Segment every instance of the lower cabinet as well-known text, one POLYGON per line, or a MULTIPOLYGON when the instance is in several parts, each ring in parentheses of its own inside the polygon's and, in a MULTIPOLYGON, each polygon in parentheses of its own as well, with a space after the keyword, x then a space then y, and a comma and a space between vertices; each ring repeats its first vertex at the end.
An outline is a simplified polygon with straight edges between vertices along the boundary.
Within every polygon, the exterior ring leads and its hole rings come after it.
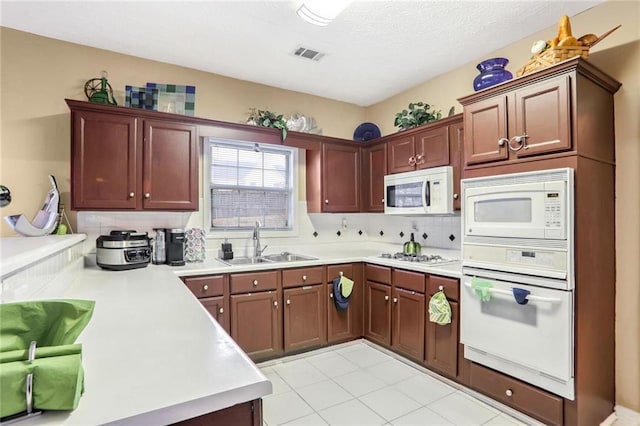
POLYGON ((203 306, 207 309, 213 318, 217 320, 220 325, 228 332, 230 331, 228 298, 225 295, 227 279, 227 275, 214 275, 212 276, 202 276, 186 277, 182 278, 184 283, 199 300, 203 306))
POLYGON ((230 425, 239 426, 262 426, 262 399, 255 400, 239 404, 217 411, 176 423, 173 425, 188 426, 230 425))
POLYGON ((282 333, 282 316, 280 282, 279 270, 262 272, 235 274, 230 275, 230 302, 231 336, 236 342, 247 354, 254 361, 278 356, 283 352, 282 333))
POLYGON ((425 274, 393 269, 392 274, 392 303, 392 348, 405 355, 418 361, 422 361, 424 356, 425 322, 425 274))
POLYGON ((290 351, 310 347, 319 346, 326 343, 326 322, 321 320, 325 317, 325 308, 324 285, 314 285, 296 288, 286 289, 283 292, 285 304, 284 307, 284 347, 285 351, 290 351))
POLYGON ((365 294, 366 313, 365 320, 365 329, 364 336, 369 339, 384 346, 391 346, 391 286, 386 284, 374 282, 367 280, 365 294))
POLYGON ((457 279, 434 276, 428 277, 428 289, 427 310, 430 298, 437 292, 442 290, 446 296, 452 311, 451 323, 444 325, 440 325, 429 321, 428 311, 426 317, 425 364, 430 368, 451 378, 459 378, 462 374, 458 367, 459 331, 459 282, 457 279))
POLYGON ((334 343, 356 339, 362 337, 363 333, 363 288, 364 290, 362 264, 345 264, 331 265, 327 266, 327 280, 329 284, 327 286, 327 339, 329 343, 334 343), (339 309, 336 305, 333 292, 333 280, 343 275, 354 281, 354 285, 347 309, 339 309))

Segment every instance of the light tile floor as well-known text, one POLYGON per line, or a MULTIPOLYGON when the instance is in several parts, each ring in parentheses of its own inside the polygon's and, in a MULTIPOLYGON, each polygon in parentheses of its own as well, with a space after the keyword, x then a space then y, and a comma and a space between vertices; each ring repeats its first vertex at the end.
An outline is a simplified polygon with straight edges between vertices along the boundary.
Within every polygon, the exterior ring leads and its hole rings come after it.
POLYGON ((445 383, 422 368, 372 343, 361 340, 264 363, 257 365, 273 384, 273 393, 263 399, 264 426, 288 425, 355 425, 360 426, 379 425, 410 426, 427 425, 457 425, 464 426, 481 425, 494 426, 539 425, 536 421, 498 404, 492 406, 471 395, 471 391, 445 383))

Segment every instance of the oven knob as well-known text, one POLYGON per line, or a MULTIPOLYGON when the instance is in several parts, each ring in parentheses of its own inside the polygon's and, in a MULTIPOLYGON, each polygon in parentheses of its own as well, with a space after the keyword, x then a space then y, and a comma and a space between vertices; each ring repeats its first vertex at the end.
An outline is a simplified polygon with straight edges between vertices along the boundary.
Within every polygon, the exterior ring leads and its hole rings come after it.
POLYGON ((505 393, 507 397, 511 397, 513 395, 513 391, 511 389, 507 389, 505 392, 505 393))

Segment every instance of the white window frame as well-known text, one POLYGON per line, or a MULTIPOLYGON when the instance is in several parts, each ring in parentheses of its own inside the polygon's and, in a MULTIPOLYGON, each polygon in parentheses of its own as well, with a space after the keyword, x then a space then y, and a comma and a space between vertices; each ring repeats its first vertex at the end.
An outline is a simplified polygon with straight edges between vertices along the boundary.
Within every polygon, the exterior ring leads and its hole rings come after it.
POLYGON ((298 212, 298 185, 299 187, 298 149, 286 147, 272 147, 268 144, 262 144, 244 141, 232 140, 213 137, 203 137, 203 162, 202 166, 203 170, 201 184, 202 182, 203 206, 203 228, 211 238, 230 237, 228 238, 244 237, 250 230, 247 228, 233 228, 225 229, 211 228, 211 199, 210 190, 211 186, 210 182, 211 178, 211 154, 210 143, 218 143, 234 145, 239 145, 275 148, 290 151, 290 156, 289 179, 291 183, 290 212, 290 221, 291 225, 290 229, 274 229, 262 228, 261 232, 264 236, 273 237, 295 237, 299 235, 298 212))

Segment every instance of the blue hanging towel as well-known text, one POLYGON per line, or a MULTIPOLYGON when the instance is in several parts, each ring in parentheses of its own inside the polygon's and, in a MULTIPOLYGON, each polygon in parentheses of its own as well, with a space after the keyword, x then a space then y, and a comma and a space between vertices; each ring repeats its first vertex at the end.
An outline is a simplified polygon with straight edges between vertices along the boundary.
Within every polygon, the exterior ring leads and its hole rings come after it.
POLYGON ((344 296, 343 293, 347 293, 342 291, 342 276, 338 276, 332 281, 333 285, 333 297, 335 305, 338 310, 344 310, 348 308, 349 300, 351 296, 351 292, 348 293, 348 296, 344 296))

